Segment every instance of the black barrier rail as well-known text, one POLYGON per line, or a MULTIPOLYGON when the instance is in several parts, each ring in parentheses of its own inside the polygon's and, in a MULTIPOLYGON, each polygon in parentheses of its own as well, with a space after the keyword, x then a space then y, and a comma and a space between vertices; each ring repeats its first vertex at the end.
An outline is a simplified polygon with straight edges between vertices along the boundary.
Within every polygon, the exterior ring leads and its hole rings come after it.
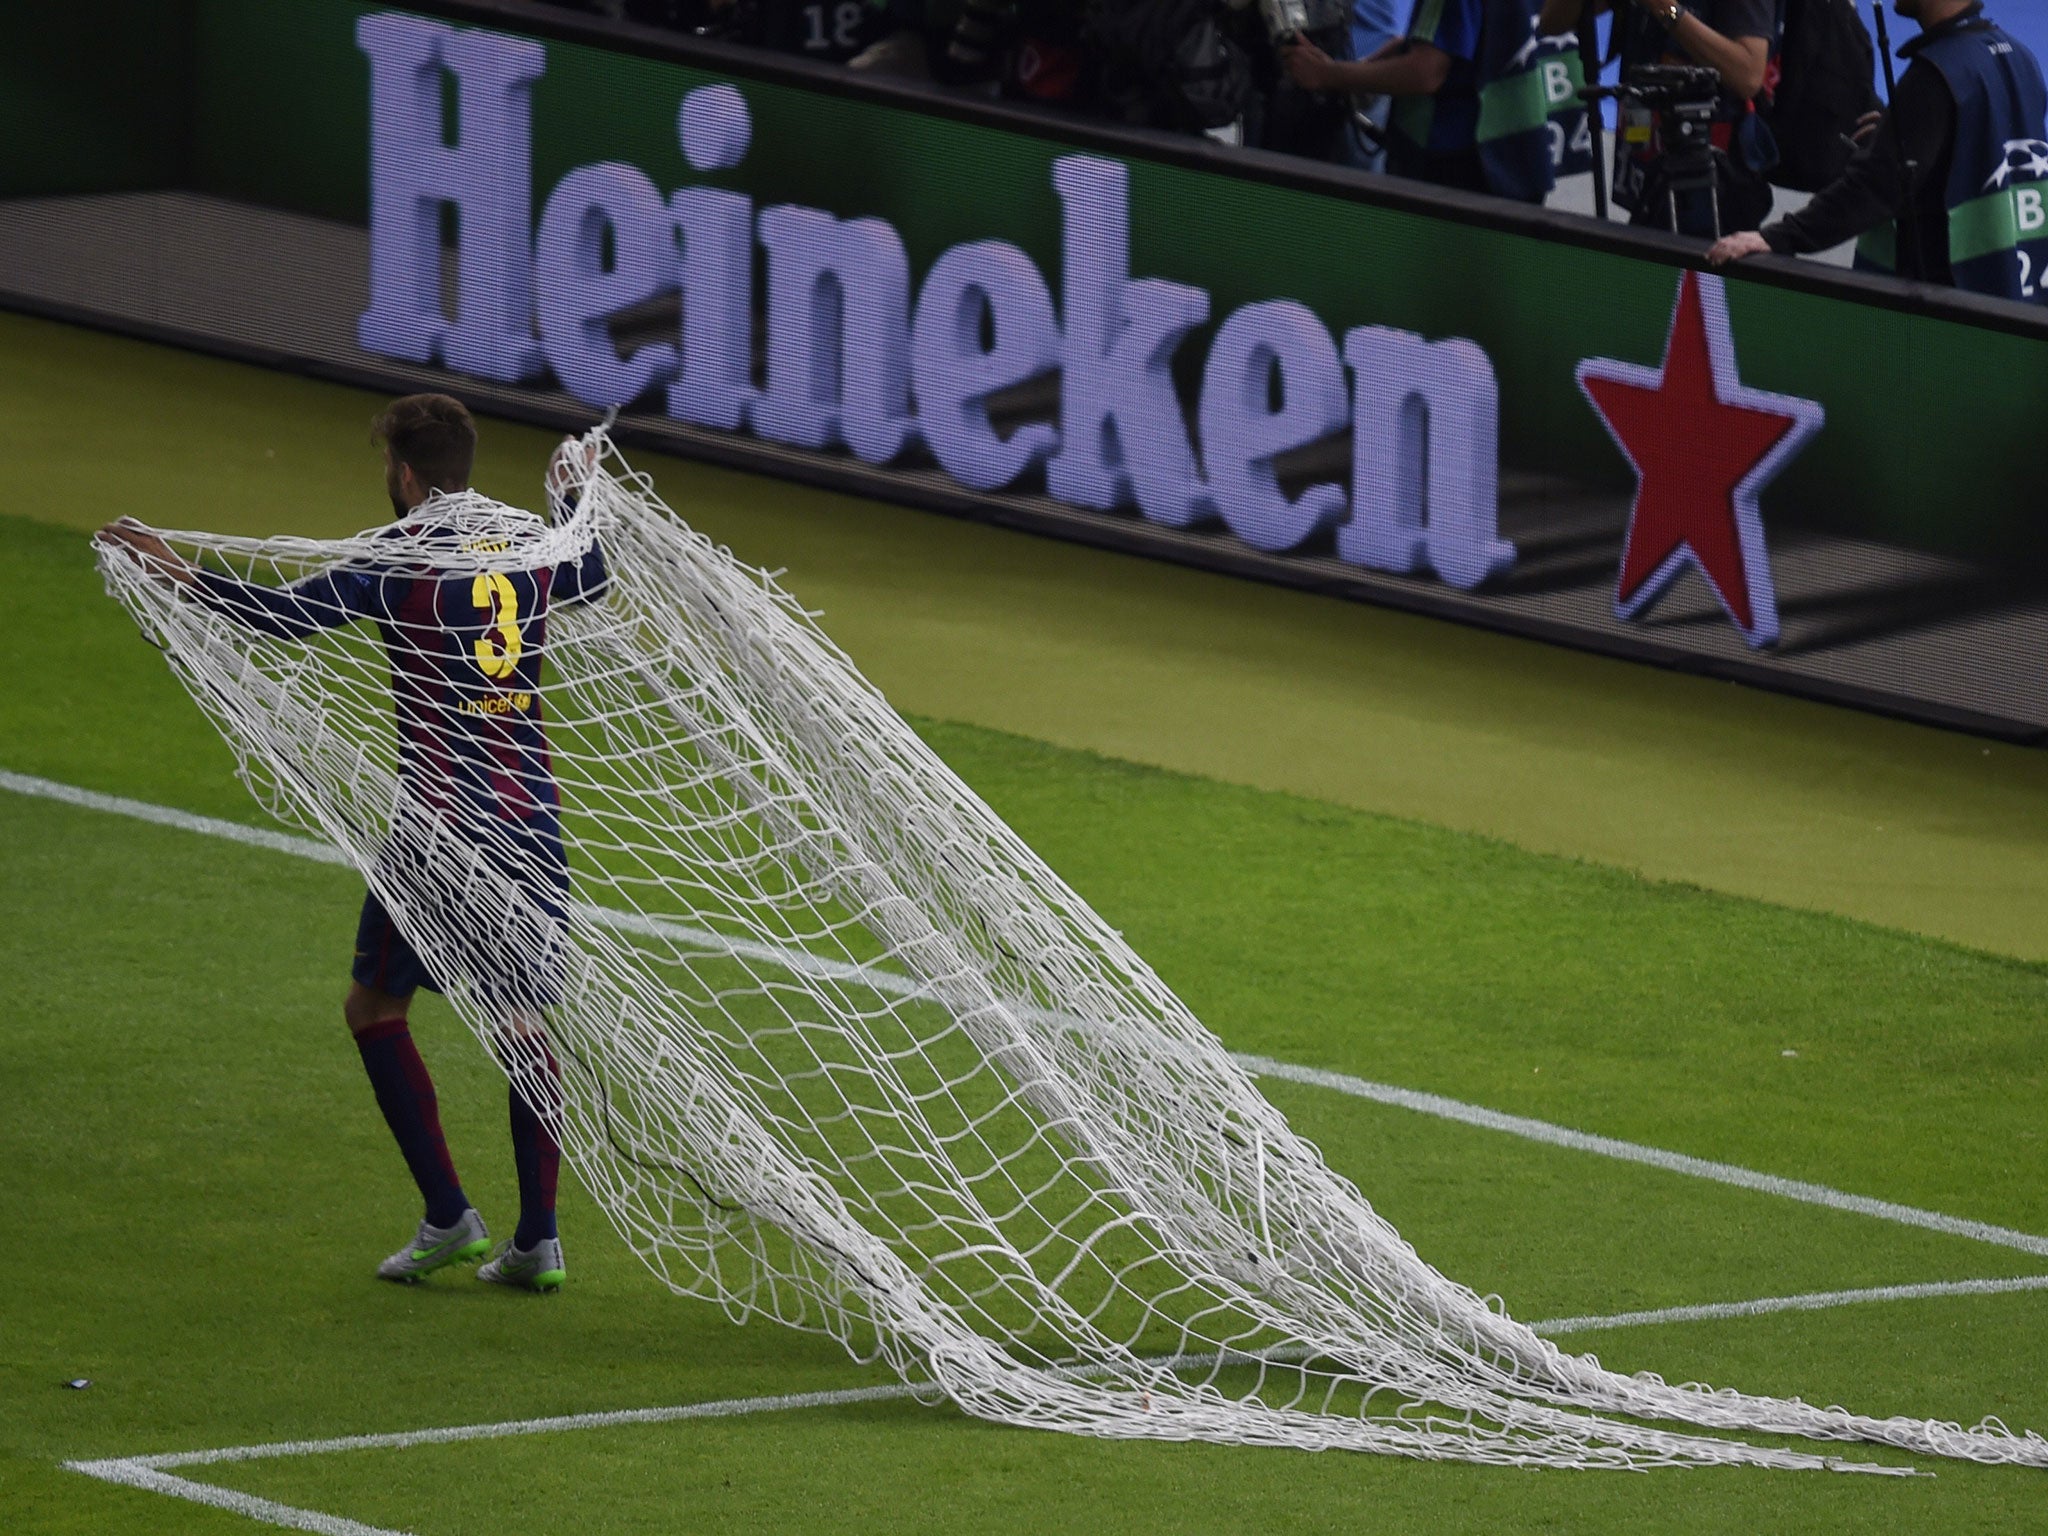
MULTIPOLYGON (((1486 494, 1481 570, 1434 549, 1391 560, 1347 543, 1356 526, 1261 542, 1230 509, 1182 523, 1128 506, 1060 500, 1042 468, 975 490, 924 442, 865 459, 848 444, 696 425, 648 398, 595 402, 542 375, 488 378, 357 344, 369 283, 364 228, 333 208, 271 206, 269 194, 148 192, 0 202, 0 305, 373 389, 443 388, 492 414, 573 430, 620 402, 622 441, 909 505, 2015 740, 2048 736, 2048 594, 2036 573, 2048 539, 2025 509, 2032 468, 2012 432, 1985 432, 1986 450, 1955 456, 1978 414, 1968 391, 2004 389, 2003 421, 2032 424, 2048 414, 2048 311, 1787 261, 1744 266, 1735 284, 1698 276, 1699 242, 1302 160, 1102 122, 559 10, 530 0, 415 0, 383 10, 562 44, 564 71, 578 48, 675 69, 638 89, 663 113, 705 79, 741 84, 770 128, 792 109, 905 139, 904 164, 918 165, 920 125, 945 125, 1027 167, 1016 193, 1046 204, 1045 167, 1066 165, 1129 182, 1128 216, 1214 216, 1222 249, 1184 255, 1176 238, 1130 274, 1194 279, 1218 300, 1203 333, 1287 294, 1330 353, 1341 336, 1361 400, 1389 365, 1414 370, 1388 409, 1426 401, 1429 443, 1472 412, 1439 378, 1481 359, 1489 411, 1498 373, 1498 499, 1486 494), (1766 548, 1753 485, 1730 505, 1752 540, 1740 557, 1679 559, 1630 577, 1634 475, 1588 406, 1671 353, 1664 332, 1689 316, 1719 338, 1712 378, 1817 442, 1772 491, 1766 548), (1275 212, 1360 240, 1361 262, 1300 265, 1275 212), (1910 443, 1901 401, 1924 414, 1925 451, 1910 443), (1433 292, 1440 267, 1477 274, 1465 287, 1433 292), (205 270, 180 296, 164 274, 205 270), (1742 585, 1744 560, 1763 566, 1765 585, 1742 585), (128 246, 126 261, 77 257, 128 246), (1540 297, 1501 301, 1518 284, 1540 297)), ((1402 450, 1393 436, 1366 453, 1366 405, 1345 401, 1346 424, 1269 458, 1287 496, 1352 475, 1353 502, 1402 450)), ((828 194, 853 198, 843 212, 897 219, 920 258, 966 236, 931 210, 978 191, 980 213, 1001 223, 1002 201, 949 165, 944 186, 884 186, 873 209, 835 164, 828 194)), ((986 402, 1005 432, 1061 418, 1066 367, 986 402)), ((674 293, 609 317, 617 348, 676 334, 674 293)), ((1187 433, 1210 384, 1192 341, 1176 358, 1174 432, 1187 433)), ((1060 271, 1056 228, 966 229, 1014 237, 1043 272, 1060 271)), ((571 160, 647 151, 644 120, 636 137, 579 139, 571 160)), ((747 375, 759 392, 768 310, 750 297, 747 375)), ((768 164, 757 201, 792 199, 788 166, 768 164)), ((288 187, 307 148, 258 142, 247 157, 281 156, 288 187)), ((1433 458, 1415 489, 1437 522, 1443 485, 1433 458)), ((350 0, 320 0, 307 11, 375 12, 350 0)), ((1681 460, 1697 446, 1682 429, 1666 447, 1681 460)), ((185 0, 230 15, 247 0, 185 0)), ((535 142, 565 134, 558 114, 535 142)))

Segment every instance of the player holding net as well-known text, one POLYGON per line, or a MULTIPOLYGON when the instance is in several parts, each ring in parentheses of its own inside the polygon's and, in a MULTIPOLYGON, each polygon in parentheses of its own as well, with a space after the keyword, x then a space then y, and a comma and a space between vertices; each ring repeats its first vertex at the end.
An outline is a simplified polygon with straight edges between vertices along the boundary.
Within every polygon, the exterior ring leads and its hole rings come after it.
MULTIPOLYGON (((439 543, 451 554, 494 553, 509 543, 457 524, 473 466, 477 434, 468 410, 452 397, 428 393, 397 400, 373 422, 393 511, 391 563, 366 561, 278 587, 203 568, 178 556, 159 536, 123 520, 101 530, 99 538, 126 547, 208 611, 260 635, 289 642, 364 620, 377 626, 389 666, 400 790, 414 805, 394 817, 362 904, 345 1015, 382 1111, 426 1203, 415 1238, 379 1264, 381 1277, 407 1283, 486 1252, 489 1232, 461 1187, 442 1131, 433 1081, 410 1035, 408 1012, 416 989, 443 990, 377 893, 381 885, 418 893, 416 918, 454 951, 454 970, 473 988, 496 1025, 494 1047, 510 1078, 510 1122, 520 1196, 519 1227, 478 1273, 486 1280, 540 1290, 559 1288, 565 1272, 555 1219, 560 1101, 559 1070, 542 1024, 543 1010, 560 1000, 563 905, 569 883, 556 787, 543 723, 540 678, 549 608, 599 597, 606 580, 601 550, 593 543, 581 558, 534 570, 447 570, 419 561, 439 543), (527 943, 505 942, 506 911, 458 885, 459 865, 437 857, 436 844, 464 843, 520 884, 537 931, 527 943)), ((550 470, 551 495, 564 487, 571 446, 550 470)))
MULTIPOLYGON (((597 431, 568 463, 577 505, 553 525, 478 498, 444 498, 436 517, 456 546, 422 528, 328 543, 169 534, 180 557, 128 535, 102 550, 102 572, 239 755, 245 777, 279 814, 330 839, 361 870, 474 1033, 497 1048, 508 977, 540 976, 552 1046, 572 1068, 561 1081, 560 1138, 580 1180, 661 1281, 728 1311, 822 1332, 976 1415, 1094 1435, 1363 1450, 1519 1464, 1832 1466, 1834 1457, 1669 1427, 1762 1431, 1994 1462, 2048 1465, 2048 1442, 1999 1427, 1891 1419, 1612 1372, 1590 1355, 1571 1356, 1428 1265, 1284 1119, 1218 1041, 1107 924, 960 781, 786 594, 683 525, 597 431), (200 556, 303 581, 358 570, 432 568, 460 594, 591 559, 601 534, 609 575, 604 603, 564 610, 549 627, 545 693, 572 863, 566 900, 551 852, 421 807, 417 773, 384 756, 390 691, 381 660, 338 627, 282 640, 161 578, 200 556)), ((459 654, 500 660, 480 596, 459 654)))

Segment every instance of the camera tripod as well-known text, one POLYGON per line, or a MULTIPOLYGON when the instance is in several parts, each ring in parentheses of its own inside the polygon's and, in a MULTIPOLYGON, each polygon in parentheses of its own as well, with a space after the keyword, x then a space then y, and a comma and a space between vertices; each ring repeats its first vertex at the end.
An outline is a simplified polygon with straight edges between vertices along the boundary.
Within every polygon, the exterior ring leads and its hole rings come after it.
POLYGON ((1658 131, 1665 151, 1658 162, 1666 226, 1672 233, 1680 232, 1679 211, 1681 195, 1705 191, 1711 220, 1710 238, 1717 239, 1723 234, 1717 165, 1719 154, 1711 140, 1712 103, 1680 101, 1658 112, 1658 131))
MULTIPOLYGON (((1654 171, 1667 229, 1680 233, 1680 197, 1705 192, 1713 239, 1724 233, 1718 170, 1724 154, 1713 145, 1712 130, 1721 82, 1717 72, 1696 66, 1652 66, 1633 67, 1624 83, 1613 86, 1593 86, 1580 90, 1590 113, 1597 114, 1599 100, 1610 98, 1654 112, 1661 151, 1654 171)), ((1606 167, 1595 157, 1596 204, 1604 208, 1606 167)))

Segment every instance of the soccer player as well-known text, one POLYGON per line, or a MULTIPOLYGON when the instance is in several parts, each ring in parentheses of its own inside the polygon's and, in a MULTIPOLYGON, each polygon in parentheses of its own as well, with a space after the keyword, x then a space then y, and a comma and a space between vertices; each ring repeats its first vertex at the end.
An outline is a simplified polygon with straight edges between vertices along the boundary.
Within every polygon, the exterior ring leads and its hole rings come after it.
MULTIPOLYGON (((543 1009, 558 1001, 568 870, 538 688, 550 607, 600 597, 609 578, 596 545, 581 561, 526 571, 439 570, 420 561, 420 547, 462 550, 464 537, 446 515, 469 483, 477 435, 468 409, 452 397, 427 393, 397 400, 373 422, 372 440, 382 445, 394 523, 384 535, 405 540, 406 554, 387 567, 347 567, 277 589, 191 565, 141 526, 124 519, 101 529, 98 538, 126 545, 151 571, 234 623, 287 641, 362 619, 377 624, 388 656, 398 731, 401 807, 379 860, 417 933, 432 932, 496 1022, 495 1047, 510 1077, 510 1124, 520 1196, 519 1226, 478 1272, 482 1280, 535 1290, 557 1290, 566 1276, 555 1218, 561 1100, 559 1070, 542 1025, 543 1009), (491 903, 449 858, 456 848, 513 882, 521 900, 491 903)), ((379 899, 374 882, 362 905, 345 1015, 381 1110, 426 1204, 416 1236, 378 1266, 381 1278, 408 1283, 489 1250, 488 1229, 462 1189, 442 1132, 433 1082, 409 1034, 408 1011, 416 989, 442 989, 379 899)), ((575 468, 573 439, 559 448, 547 476, 550 503, 564 498, 575 468)))

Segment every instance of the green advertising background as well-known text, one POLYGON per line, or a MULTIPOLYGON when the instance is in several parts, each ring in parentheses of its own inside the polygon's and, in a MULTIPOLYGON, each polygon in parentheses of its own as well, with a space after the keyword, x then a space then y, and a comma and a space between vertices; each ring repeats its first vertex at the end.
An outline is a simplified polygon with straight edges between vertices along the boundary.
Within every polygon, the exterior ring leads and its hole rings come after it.
MULTIPOLYGON (((1214 323, 1242 303, 1285 296, 1308 304, 1335 332, 1366 323, 1479 341, 1500 377, 1503 464, 1625 490, 1633 477, 1575 388, 1575 365, 1594 355, 1654 366, 1661 356, 1681 260, 1573 244, 1373 203, 1371 188, 1346 197, 1126 156, 1131 169, 1133 275, 1158 275, 1208 290, 1214 323)), ((2048 551, 2048 535, 2034 509, 2033 446, 2048 412, 2048 351, 2041 338, 1738 278, 1727 287, 1745 384, 1823 402, 1828 425, 1767 494, 1773 520, 1962 554, 2028 555, 2048 551)), ((193 69, 182 121, 172 122, 160 95, 124 89, 124 71, 79 81, 65 126, 78 125, 71 146, 34 168, 9 165, 0 192, 51 191, 55 166, 71 191, 168 184, 361 224, 366 217, 368 64, 353 42, 356 18, 376 8, 347 0, 180 0, 174 5, 103 3, 94 70, 111 38, 141 53, 187 25, 193 69), (91 141, 87 118, 135 142, 123 152, 91 141), (132 13, 150 18, 139 30, 107 19, 132 13)), ((754 114, 754 146, 740 170, 714 178, 758 198, 886 219, 901 232, 916 275, 955 242, 998 237, 1029 251, 1057 290, 1059 217, 1049 166, 1074 145, 870 99, 741 80, 754 114)), ((623 159, 667 189, 704 178, 684 164, 675 136, 675 107, 689 88, 727 75, 552 41, 547 73, 534 90, 535 215, 555 182, 577 164, 623 159)), ((53 48, 0 62, 10 94, 20 68, 76 76, 84 66, 53 48)))

